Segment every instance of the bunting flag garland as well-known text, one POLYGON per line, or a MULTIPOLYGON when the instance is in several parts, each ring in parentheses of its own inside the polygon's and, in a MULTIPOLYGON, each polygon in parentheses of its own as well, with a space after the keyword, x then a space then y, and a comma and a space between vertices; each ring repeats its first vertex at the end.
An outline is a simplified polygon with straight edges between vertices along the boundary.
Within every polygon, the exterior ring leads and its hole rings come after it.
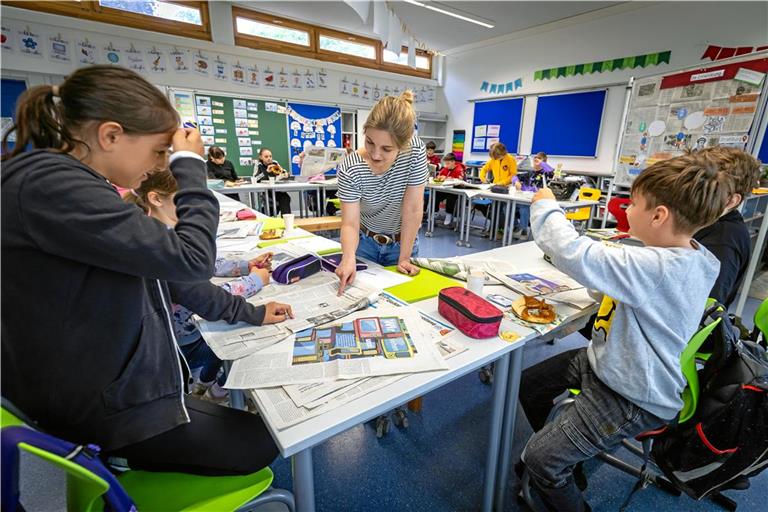
POLYGON ((483 81, 479 89, 483 92, 487 92, 491 94, 502 94, 511 92, 522 87, 522 80, 523 79, 519 78, 515 80, 505 83, 494 83, 492 84, 486 81, 483 81))
POLYGON ((534 80, 540 80, 565 77, 585 74, 600 73, 610 71, 635 68, 640 67, 644 68, 651 65, 670 64, 671 51, 665 51, 656 53, 613 59, 602 61, 553 68, 535 71, 534 76, 534 80))
POLYGON ((738 47, 734 48, 730 47, 722 47, 714 45, 708 45, 707 49, 701 57, 702 60, 709 59, 713 61, 725 59, 731 57, 743 55, 755 52, 759 52, 764 50, 768 50, 768 46, 752 47, 738 47))
POLYGON ((335 112, 331 115, 325 118, 315 119, 309 119, 301 115, 290 106, 285 107, 285 113, 292 119, 303 125, 324 126, 331 125, 342 116, 339 110, 335 112))

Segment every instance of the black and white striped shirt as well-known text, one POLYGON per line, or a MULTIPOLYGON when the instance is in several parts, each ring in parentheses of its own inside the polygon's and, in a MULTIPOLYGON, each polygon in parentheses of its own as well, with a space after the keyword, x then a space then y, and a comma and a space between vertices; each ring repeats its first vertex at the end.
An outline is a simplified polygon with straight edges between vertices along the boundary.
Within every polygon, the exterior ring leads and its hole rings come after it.
POLYGON ((375 175, 362 157, 356 152, 347 156, 338 167, 337 175, 338 181, 338 198, 344 202, 360 202, 360 224, 372 232, 387 234, 395 234, 400 232, 402 221, 402 204, 407 187, 425 186, 428 178, 428 170, 425 145, 415 134, 408 148, 401 151, 390 169, 381 175, 375 175))

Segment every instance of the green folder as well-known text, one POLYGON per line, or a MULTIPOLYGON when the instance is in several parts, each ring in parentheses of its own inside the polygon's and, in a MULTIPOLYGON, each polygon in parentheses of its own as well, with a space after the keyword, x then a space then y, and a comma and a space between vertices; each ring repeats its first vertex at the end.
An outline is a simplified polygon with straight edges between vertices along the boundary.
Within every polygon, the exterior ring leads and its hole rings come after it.
MULTIPOLYGON (((420 273, 407 282, 387 288, 385 290, 406 302, 412 303, 431 298, 436 297, 442 289, 454 286, 463 286, 463 282, 455 280, 427 269, 422 268, 420 273)), ((384 267, 389 271, 397 272, 397 266, 384 267)))

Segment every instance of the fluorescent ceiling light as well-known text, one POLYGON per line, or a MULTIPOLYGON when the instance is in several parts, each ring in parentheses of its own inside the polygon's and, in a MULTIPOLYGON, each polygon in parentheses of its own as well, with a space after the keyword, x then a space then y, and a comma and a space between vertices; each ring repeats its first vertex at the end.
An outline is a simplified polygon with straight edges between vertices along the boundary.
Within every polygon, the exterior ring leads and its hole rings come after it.
POLYGON ((482 26, 488 28, 494 28, 494 25, 481 21, 449 11, 415 0, 401 0, 407 3, 421 7, 462 20, 482 26))

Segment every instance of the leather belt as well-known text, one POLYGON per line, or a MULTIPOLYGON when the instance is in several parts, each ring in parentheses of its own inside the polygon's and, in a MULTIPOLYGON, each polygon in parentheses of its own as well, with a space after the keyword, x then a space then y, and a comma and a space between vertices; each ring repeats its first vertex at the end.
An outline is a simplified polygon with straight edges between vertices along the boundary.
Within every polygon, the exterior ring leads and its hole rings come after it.
POLYGON ((392 235, 389 235, 378 233, 373 232, 361 225, 360 229, 363 234, 370 237, 376 242, 381 245, 386 245, 394 243, 400 242, 401 238, 401 233, 397 233, 392 235))

